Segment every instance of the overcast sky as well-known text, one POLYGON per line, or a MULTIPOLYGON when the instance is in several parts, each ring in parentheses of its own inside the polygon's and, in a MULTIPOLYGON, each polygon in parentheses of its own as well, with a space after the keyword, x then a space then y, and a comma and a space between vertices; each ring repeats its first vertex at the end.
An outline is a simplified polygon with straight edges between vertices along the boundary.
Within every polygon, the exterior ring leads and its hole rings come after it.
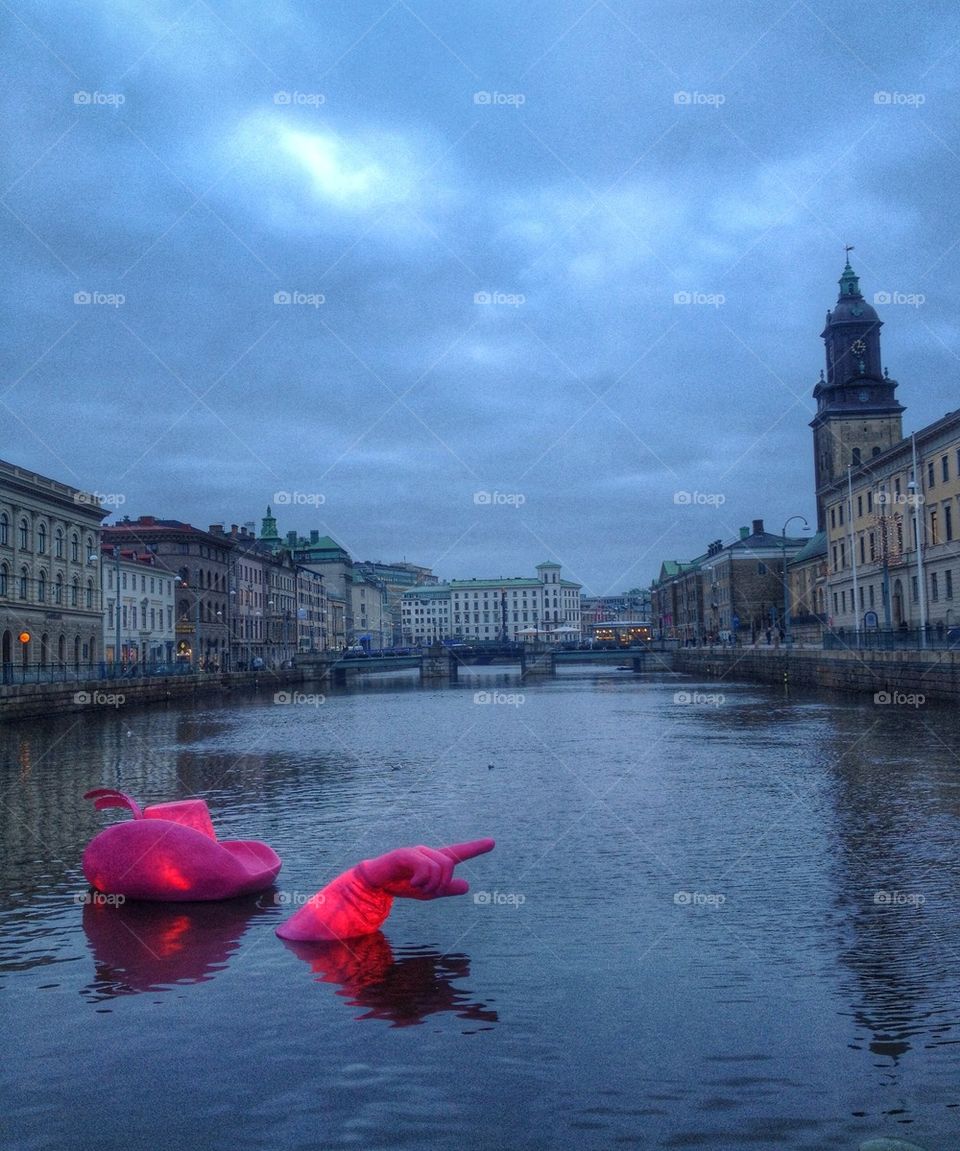
POLYGON ((273 505, 280 529, 331 533, 359 559, 410 559, 449 577, 526 574, 549 558, 596 595, 650 583, 664 558, 686 559, 759 517, 776 533, 794 513, 815 521, 811 441, 812 391, 824 359, 819 335, 850 245, 866 299, 884 292, 882 347, 911 431, 957 407, 960 10, 952 3, 878 3, 574 0, 355 0, 5 2, 4 369, 0 393, 3 457, 104 496, 122 513, 243 524, 273 505))

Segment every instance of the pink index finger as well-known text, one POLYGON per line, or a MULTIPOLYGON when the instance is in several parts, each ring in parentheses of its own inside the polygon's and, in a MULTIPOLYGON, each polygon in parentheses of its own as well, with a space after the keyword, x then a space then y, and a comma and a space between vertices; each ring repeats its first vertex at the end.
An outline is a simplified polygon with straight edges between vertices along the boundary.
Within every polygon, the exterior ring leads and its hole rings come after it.
POLYGON ((460 862, 491 851, 495 845, 495 840, 491 838, 485 838, 446 846, 438 849, 446 854, 456 862, 460 862))

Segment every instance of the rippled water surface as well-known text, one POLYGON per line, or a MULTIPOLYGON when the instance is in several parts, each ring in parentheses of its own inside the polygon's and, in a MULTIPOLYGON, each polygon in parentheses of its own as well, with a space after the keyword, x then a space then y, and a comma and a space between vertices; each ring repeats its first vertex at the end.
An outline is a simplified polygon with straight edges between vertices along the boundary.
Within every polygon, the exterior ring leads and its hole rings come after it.
POLYGON ((0 733, 3 771, 0 990, 8 1039, 0 1069, 3 1145, 20 1149, 505 1148, 853 1148, 868 1136, 898 1136, 937 1151, 955 1147, 960 1126, 960 791, 958 726, 951 709, 891 707, 742 686, 659 680, 612 672, 523 685, 492 677, 431 690, 404 681, 326 697, 326 702, 275 705, 270 694, 167 710, 111 711, 12 727, 0 733), (122 812, 95 812, 80 794, 109 784, 150 803, 200 793, 208 800, 220 837, 266 839, 285 860, 276 889, 259 897, 208 905, 91 906, 78 862, 87 841, 122 812), (473 893, 430 903, 398 901, 383 931, 350 948, 294 951, 272 930, 301 901, 358 860, 404 844, 449 842, 494 835, 496 850, 461 867, 473 893))

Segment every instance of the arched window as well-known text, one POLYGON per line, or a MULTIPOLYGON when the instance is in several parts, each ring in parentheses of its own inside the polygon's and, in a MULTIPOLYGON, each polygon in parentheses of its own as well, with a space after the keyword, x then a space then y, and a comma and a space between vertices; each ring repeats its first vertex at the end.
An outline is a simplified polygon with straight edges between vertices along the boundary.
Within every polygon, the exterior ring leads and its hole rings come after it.
POLYGON ((861 448, 855 447, 852 451, 852 464, 856 466, 861 464, 861 448))
POLYGON ((0 597, 6 597, 8 594, 8 571, 6 563, 5 564, 0 565, 0 597))
POLYGON ((20 550, 28 550, 29 530, 27 521, 25 518, 20 521, 18 532, 18 546, 20 550))
POLYGON ((86 601, 85 605, 87 609, 93 609, 93 585, 91 580, 88 580, 86 587, 86 601))
POLYGON ((41 523, 38 528, 37 535, 37 549, 38 553, 43 554, 46 552, 47 538, 47 530, 45 525, 41 523))
POLYGON ((872 456, 875 457, 880 454, 881 450, 879 446, 875 446, 872 450, 872 456))
POLYGON ((79 580, 75 577, 71 586, 71 599, 70 606, 75 608, 79 606, 79 580))
POLYGON ((57 528, 55 535, 55 557, 59 559, 64 558, 64 535, 62 529, 57 528))
POLYGON ((70 558, 72 562, 79 562, 79 536, 75 532, 71 538, 71 553, 70 558))
POLYGON ((88 535, 86 543, 86 553, 87 557, 94 555, 94 542, 92 537, 88 535))
POLYGON ((38 602, 42 603, 46 602, 46 574, 42 570, 39 574, 37 582, 37 596, 38 602))
POLYGON ((9 520, 6 513, 2 513, 0 516, 0 545, 9 545, 9 520))
POLYGON ((55 605, 62 605, 63 601, 63 578, 62 574, 58 573, 54 585, 54 599, 53 601, 55 605))
POLYGON ((65 636, 61 634, 58 640, 58 663, 62 665, 65 664, 66 656, 66 643, 65 636))
POLYGON ((21 600, 27 600, 28 578, 27 568, 25 566, 21 568, 18 584, 18 595, 21 600))
POLYGON ((80 660, 81 642, 79 636, 77 636, 74 641, 74 665, 79 668, 80 660))
POLYGON ((129 610, 130 612, 130 628, 134 630, 137 629, 137 608, 135 605, 131 605, 129 610))

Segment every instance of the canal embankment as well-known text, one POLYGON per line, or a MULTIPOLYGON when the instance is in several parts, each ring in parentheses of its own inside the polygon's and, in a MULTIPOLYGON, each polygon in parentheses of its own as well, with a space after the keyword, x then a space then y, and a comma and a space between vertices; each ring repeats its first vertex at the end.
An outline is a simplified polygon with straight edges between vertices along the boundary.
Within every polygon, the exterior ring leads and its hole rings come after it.
POLYGON ((840 650, 825 651, 814 648, 687 648, 673 652, 673 666, 676 671, 712 680, 744 680, 786 687, 805 687, 878 696, 878 702, 960 701, 960 653, 941 650, 922 651, 840 650))
POLYGON ((227 672, 132 678, 75 680, 71 681, 10 684, 0 686, 0 721, 6 722, 75 713, 80 714, 105 709, 123 709, 171 703, 181 703, 232 693, 275 693, 293 689, 307 680, 304 669, 295 668, 272 671, 227 672))

